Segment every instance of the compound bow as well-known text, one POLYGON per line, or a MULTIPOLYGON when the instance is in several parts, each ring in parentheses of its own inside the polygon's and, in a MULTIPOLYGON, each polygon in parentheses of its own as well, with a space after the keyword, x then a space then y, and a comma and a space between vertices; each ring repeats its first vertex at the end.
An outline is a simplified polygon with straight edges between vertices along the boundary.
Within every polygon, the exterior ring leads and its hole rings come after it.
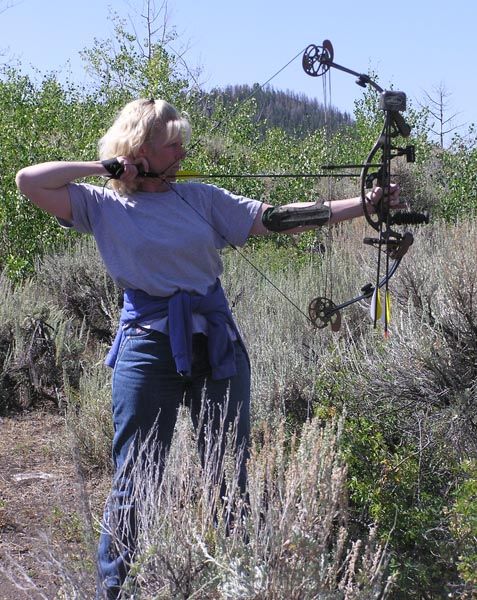
POLYGON ((408 162, 415 162, 415 148, 412 144, 401 148, 392 144, 395 137, 408 138, 412 130, 401 114, 406 110, 406 96, 404 92, 384 90, 367 75, 361 74, 334 62, 334 51, 330 40, 324 40, 322 46, 311 44, 304 51, 302 62, 303 68, 308 75, 315 77, 323 76, 331 67, 357 77, 356 83, 362 87, 370 86, 380 94, 379 108, 384 112, 384 124, 378 139, 363 164, 325 165, 324 169, 360 169, 360 194, 365 218, 369 224, 377 233, 377 237, 365 237, 363 242, 378 249, 378 259, 376 281, 374 285, 369 283, 362 287, 358 296, 337 305, 329 298, 322 296, 316 297, 310 302, 308 310, 310 319, 317 328, 324 328, 329 324, 334 331, 339 330, 341 323, 341 310, 355 303, 372 298, 373 318, 375 327, 379 316, 379 290, 385 287, 384 329, 387 334, 388 322, 388 284, 414 240, 412 233, 408 231, 401 233, 392 228, 396 225, 421 224, 430 222, 428 213, 410 212, 391 213, 386 195, 391 183, 391 162, 395 157, 404 156, 408 162), (374 209, 374 214, 370 212, 366 193, 375 186, 383 188, 383 196, 374 209), (383 252, 386 257, 385 275, 381 277, 381 265, 383 252))

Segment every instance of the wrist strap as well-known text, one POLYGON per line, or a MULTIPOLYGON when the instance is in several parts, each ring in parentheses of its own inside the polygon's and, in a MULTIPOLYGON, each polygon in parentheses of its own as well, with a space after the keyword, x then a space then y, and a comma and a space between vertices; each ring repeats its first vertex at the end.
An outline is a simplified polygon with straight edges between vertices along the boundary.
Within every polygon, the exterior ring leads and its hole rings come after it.
POLYGON ((111 176, 111 178, 115 179, 119 179, 124 172, 124 165, 119 162, 115 157, 111 159, 103 160, 101 163, 111 176))

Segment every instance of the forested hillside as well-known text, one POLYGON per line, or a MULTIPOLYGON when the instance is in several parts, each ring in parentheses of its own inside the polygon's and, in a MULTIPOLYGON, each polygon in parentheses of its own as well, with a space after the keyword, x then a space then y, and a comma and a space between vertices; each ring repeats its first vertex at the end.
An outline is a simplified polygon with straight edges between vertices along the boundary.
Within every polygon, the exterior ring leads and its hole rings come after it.
POLYGON ((212 107, 219 99, 229 108, 233 107, 235 103, 245 101, 250 98, 254 99, 256 110, 254 117, 263 136, 268 129, 278 128, 290 135, 298 138, 302 138, 317 130, 324 129, 334 132, 344 125, 351 125, 352 119, 350 115, 342 112, 331 106, 327 106, 315 99, 311 99, 302 94, 296 94, 291 91, 276 90, 271 87, 262 88, 257 83, 255 86, 241 85, 231 85, 221 89, 216 89, 204 96, 205 106, 212 107))
MULTIPOLYGON (((431 224, 412 228, 415 240, 389 284, 392 307, 389 337, 371 323, 368 299, 343 310, 341 331, 312 328, 306 316, 310 299, 330 295, 338 303, 357 294, 364 284, 376 281, 376 250, 362 241, 375 231, 360 223, 322 229, 317 233, 250 241, 241 256, 230 248, 224 252, 224 285, 249 347, 253 370, 253 450, 250 462, 250 511, 232 533, 216 521, 217 494, 197 460, 195 435, 186 416, 181 419, 164 484, 155 486, 150 472, 140 474, 151 486, 141 500, 139 550, 133 569, 142 586, 141 598, 342 599, 392 598, 396 600, 477 597, 477 225, 477 137, 474 127, 456 135, 445 149, 434 142, 427 109, 410 106, 406 113, 412 136, 395 144, 415 145, 416 162, 395 159, 392 174, 413 209, 431 211, 431 224)), ((54 451, 82 481, 81 503, 68 502, 67 520, 60 501, 35 517, 35 510, 24 510, 31 549, 16 553, 14 517, 22 497, 8 473, 9 492, 0 490, 0 553, 13 579, 35 599, 46 579, 59 598, 91 598, 94 593, 94 547, 98 534, 98 522, 111 471, 110 374, 101 363, 117 327, 122 295, 105 272, 92 241, 66 231, 17 192, 14 175, 21 167, 43 161, 97 158, 97 142, 124 103, 138 97, 164 98, 189 114, 194 130, 184 170, 224 175, 210 182, 277 205, 320 197, 331 200, 359 195, 359 169, 355 177, 273 177, 289 173, 323 174, 323 164, 363 164, 381 131, 383 117, 375 91, 357 89, 354 115, 345 115, 290 92, 237 85, 206 94, 167 46, 147 34, 150 28, 132 30, 119 18, 113 40, 101 40, 83 52, 88 85, 48 74, 35 79, 13 66, 3 65, 0 80, 0 405, 2 435, 16 430, 9 420, 43 412, 55 412, 54 451), (228 174, 261 174, 232 180, 228 174), (36 533, 44 524, 48 543, 36 533)), ((33 457, 13 441, 15 453, 25 462, 33 457)), ((231 462, 219 465, 233 481, 231 462)), ((0 462, 10 465, 7 445, 0 462)))

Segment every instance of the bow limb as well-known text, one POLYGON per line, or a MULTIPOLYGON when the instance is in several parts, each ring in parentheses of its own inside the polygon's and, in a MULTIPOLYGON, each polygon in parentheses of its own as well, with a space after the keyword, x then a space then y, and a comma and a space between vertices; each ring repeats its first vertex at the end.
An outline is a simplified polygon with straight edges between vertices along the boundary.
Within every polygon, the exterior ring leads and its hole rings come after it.
MULTIPOLYGON (((388 296, 388 283, 413 242, 413 235, 409 232, 399 233, 393 229, 393 225, 419 224, 430 222, 427 213, 408 213, 391 215, 389 203, 389 193, 391 185, 391 163, 393 158, 404 155, 408 162, 414 162, 414 145, 401 148, 393 146, 392 142, 395 137, 409 138, 411 129, 404 119, 401 113, 406 110, 406 96, 403 92, 384 90, 367 75, 361 74, 334 62, 334 51, 330 40, 325 40, 321 46, 311 45, 306 48, 303 58, 303 67, 306 73, 314 77, 323 75, 331 68, 356 76, 356 83, 362 87, 371 86, 379 95, 379 108, 384 112, 384 123, 380 134, 361 169, 361 199, 364 215, 369 225, 377 232, 377 236, 364 238, 364 243, 375 247, 378 251, 376 282, 374 286, 367 284, 356 297, 336 306, 329 298, 317 297, 309 305, 310 320, 318 327, 323 327, 330 323, 333 330, 339 329, 340 322, 339 311, 361 300, 371 298, 376 291, 384 286, 388 296), (382 187, 383 195, 375 207, 375 212, 371 214, 365 192, 376 185, 382 187), (383 252, 385 256, 385 275, 381 277, 381 266, 383 252)), ((385 310, 384 327, 387 332, 388 311, 385 310)), ((327 165, 326 169, 337 169, 339 165, 327 165)), ((374 311, 374 325, 376 326, 376 311, 374 311)), ((340 165, 352 167, 356 165, 340 165)))

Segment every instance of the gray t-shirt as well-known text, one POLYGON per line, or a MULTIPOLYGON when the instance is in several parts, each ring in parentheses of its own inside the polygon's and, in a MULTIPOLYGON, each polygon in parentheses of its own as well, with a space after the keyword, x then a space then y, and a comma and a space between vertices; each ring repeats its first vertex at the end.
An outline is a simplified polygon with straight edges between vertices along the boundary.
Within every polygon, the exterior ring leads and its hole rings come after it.
POLYGON ((110 189, 91 185, 74 183, 68 185, 71 201, 73 218, 71 223, 61 222, 65 226, 73 227, 76 231, 93 234, 107 270, 115 282, 122 288, 140 289, 151 295, 169 296, 180 290, 204 294, 222 273, 223 267, 219 251, 229 243, 240 246, 246 242, 251 227, 261 205, 260 201, 238 196, 215 186, 199 183, 172 184, 170 191, 158 193, 137 192, 128 196, 121 196, 110 189))

